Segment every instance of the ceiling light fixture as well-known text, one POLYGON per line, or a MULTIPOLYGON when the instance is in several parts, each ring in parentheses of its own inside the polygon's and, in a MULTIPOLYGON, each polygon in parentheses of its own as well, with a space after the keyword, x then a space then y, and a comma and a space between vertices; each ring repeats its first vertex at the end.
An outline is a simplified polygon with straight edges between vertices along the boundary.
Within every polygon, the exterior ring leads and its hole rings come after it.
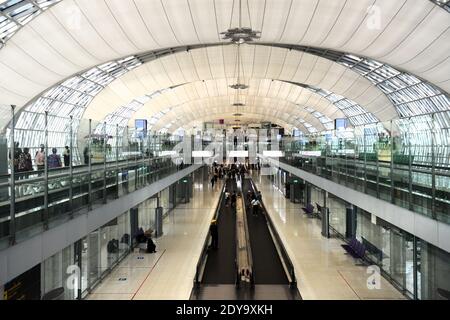
POLYGON ((239 27, 232 28, 230 23, 230 27, 227 31, 219 33, 223 36, 222 40, 230 40, 236 44, 242 44, 247 42, 251 42, 260 38, 261 31, 254 31, 251 27, 242 27, 242 0, 239 0, 239 27))

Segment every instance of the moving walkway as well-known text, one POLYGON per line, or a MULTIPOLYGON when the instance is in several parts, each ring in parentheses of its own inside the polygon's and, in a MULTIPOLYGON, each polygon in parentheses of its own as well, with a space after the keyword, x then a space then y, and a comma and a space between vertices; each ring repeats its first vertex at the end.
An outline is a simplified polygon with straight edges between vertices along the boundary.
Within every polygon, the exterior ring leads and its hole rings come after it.
POLYGON ((264 208, 259 216, 253 217, 249 209, 243 190, 256 189, 250 179, 237 180, 229 179, 226 182, 226 187, 230 192, 237 191, 237 199, 236 208, 226 205, 223 189, 215 217, 218 222, 219 247, 216 251, 209 247, 210 235, 206 240, 197 267, 191 299, 196 300, 212 299, 247 300, 276 299, 284 300, 289 299, 302 299, 297 289, 293 265, 285 249, 264 208))

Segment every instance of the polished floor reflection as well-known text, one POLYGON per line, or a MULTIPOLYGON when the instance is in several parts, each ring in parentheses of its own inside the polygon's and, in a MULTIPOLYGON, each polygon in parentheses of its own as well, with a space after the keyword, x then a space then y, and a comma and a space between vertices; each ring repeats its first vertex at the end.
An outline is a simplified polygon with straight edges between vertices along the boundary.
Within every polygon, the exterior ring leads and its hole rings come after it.
POLYGON ((169 215, 165 220, 163 229, 164 235, 155 241, 157 248, 157 254, 135 253, 131 254, 119 264, 117 268, 100 283, 87 298, 93 300, 166 300, 189 299, 192 289, 195 270, 206 236, 209 231, 209 225, 212 218, 220 195, 221 185, 216 185, 213 190, 206 180, 202 181, 199 173, 194 182, 194 196, 188 204, 179 204, 169 215))
POLYGON ((292 203, 282 195, 280 191, 274 188, 267 177, 258 177, 254 174, 253 178, 258 188, 262 193, 262 199, 294 264, 299 290, 304 300, 319 299, 404 299, 403 295, 386 280, 381 277, 381 284, 379 289, 369 289, 367 283, 369 276, 367 266, 360 266, 351 256, 347 255, 341 246, 342 240, 335 238, 325 239, 321 234, 321 220, 309 218, 303 214, 301 209, 302 205, 292 203))
MULTIPOLYGON (((197 179, 194 185, 194 196, 189 204, 182 204, 170 213, 164 224, 164 236, 156 240, 158 253, 154 254, 132 253, 100 283, 88 297, 88 299, 140 300, 153 299, 189 299, 191 294, 195 269, 219 196, 220 186, 216 186, 213 191, 210 185, 197 179)), ((327 239, 322 237, 320 220, 306 217, 301 211, 302 205, 292 203, 273 187, 267 177, 253 177, 257 186, 262 192, 264 203, 294 264, 297 278, 299 291, 304 299, 405 299, 402 294, 382 277, 380 289, 369 289, 367 283, 369 275, 366 266, 361 266, 341 248, 342 241, 336 238, 327 239)))

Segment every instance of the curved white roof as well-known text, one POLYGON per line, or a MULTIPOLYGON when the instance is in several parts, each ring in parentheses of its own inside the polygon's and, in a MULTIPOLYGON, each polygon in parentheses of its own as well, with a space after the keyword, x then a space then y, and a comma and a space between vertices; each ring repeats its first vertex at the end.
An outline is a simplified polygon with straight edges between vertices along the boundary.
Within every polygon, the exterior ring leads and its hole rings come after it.
MULTIPOLYGON (((236 50, 234 46, 222 46, 221 32, 238 25, 238 1, 226 0, 168 0, 156 1, 134 0, 96 0, 26 1, 49 9, 39 10, 13 33, 9 34, 7 43, 0 51, 0 102, 3 106, 0 118, 2 128, 10 119, 6 106, 16 103, 19 109, 28 104, 31 113, 56 110, 79 119, 83 116, 101 121, 138 98, 172 86, 204 80, 225 81, 228 85, 235 80, 236 50), (198 46, 209 46, 171 54, 140 66, 148 52, 176 51, 181 46, 198 46), (60 89, 75 92, 68 97, 61 98, 60 89), (63 86, 50 95, 48 89, 63 82, 63 86), (84 90, 93 90, 87 96, 84 90)), ((261 31, 261 38, 253 41, 260 46, 244 45, 242 52, 243 71, 251 90, 271 79, 287 81, 314 88, 321 97, 310 98, 307 104, 328 100, 333 102, 331 109, 315 110, 332 119, 332 110, 339 109, 347 116, 354 114, 354 124, 362 124, 377 120, 381 121, 450 108, 448 93, 450 86, 450 21, 448 13, 431 1, 425 0, 334 0, 250 0, 243 1, 242 25, 261 31), (429 87, 422 79, 434 85, 429 87), (371 117, 361 116, 364 111, 371 117)), ((151 117, 152 110, 145 107, 131 111, 138 116, 151 117), (139 113, 141 109, 149 113, 139 113)), ((276 84, 283 88, 292 88, 296 85, 276 84)), ((30 126, 35 120, 26 121, 20 118, 30 126)), ((256 97, 265 93, 251 92, 256 97)), ((274 97, 283 99, 283 90, 281 94, 274 97)), ((201 98, 204 93, 194 92, 201 98)))

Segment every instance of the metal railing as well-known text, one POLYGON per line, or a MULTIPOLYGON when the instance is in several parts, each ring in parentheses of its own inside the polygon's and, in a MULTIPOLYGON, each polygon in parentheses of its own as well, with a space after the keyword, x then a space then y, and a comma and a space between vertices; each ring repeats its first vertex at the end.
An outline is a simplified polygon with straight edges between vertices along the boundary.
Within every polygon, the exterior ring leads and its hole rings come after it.
MULTIPOLYGON (((196 266, 196 271, 194 279, 194 288, 199 288, 202 280, 204 268, 206 264, 209 249, 211 241, 211 234, 208 232, 204 242, 200 256, 198 262, 196 266)), ((213 217, 214 220, 218 221, 220 213, 220 209, 224 198, 225 190, 226 183, 224 183, 221 189, 221 193, 220 194, 218 203, 213 217)))
MULTIPOLYGON (((16 173, 12 175, 0 175, 0 241, 9 238, 9 245, 16 244, 16 235, 22 231, 25 235, 32 232, 38 233, 48 229, 50 224, 62 223, 67 219, 73 218, 75 214, 79 214, 91 210, 93 206, 105 204, 109 200, 113 200, 146 186, 183 168, 173 163, 171 157, 142 157, 133 161, 125 160, 53 169, 16 173)), ((1 242, 5 246, 5 241, 1 242)))
MULTIPOLYGON (((275 244, 280 257, 291 288, 297 288, 297 283, 296 279, 294 266, 286 250, 277 230, 275 227, 273 222, 263 202, 264 201, 260 201, 266 221, 275 244)), ((249 178, 249 180, 256 195, 258 190, 253 180, 249 178)))
POLYGON ((241 189, 240 190, 236 206, 236 259, 237 275, 238 277, 236 283, 237 287, 241 287, 241 284, 243 281, 247 283, 253 288, 255 281, 253 271, 253 259, 249 234, 247 218, 246 207, 244 201, 244 196, 241 189))

